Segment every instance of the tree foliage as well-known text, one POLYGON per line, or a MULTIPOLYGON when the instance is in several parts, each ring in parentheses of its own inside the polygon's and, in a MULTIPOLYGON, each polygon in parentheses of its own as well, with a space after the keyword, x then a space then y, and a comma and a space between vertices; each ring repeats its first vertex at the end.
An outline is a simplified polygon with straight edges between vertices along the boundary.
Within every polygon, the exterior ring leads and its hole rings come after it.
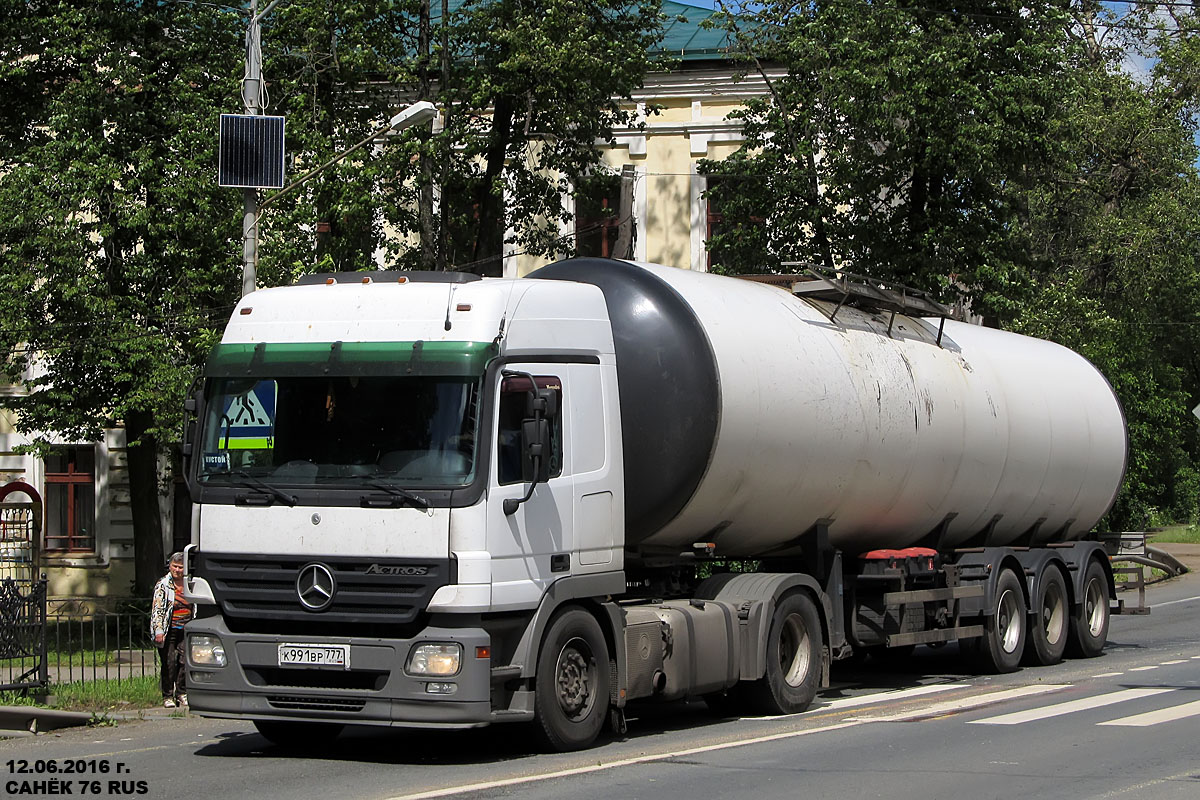
MULTIPOLYGON (((20 429, 42 442, 97 440, 104 429, 123 425, 127 431, 139 592, 161 573, 160 456, 178 440, 184 396, 238 296, 241 267, 241 192, 216 187, 218 115, 240 112, 248 8, 168 0, 0 0, 0 200, 7 212, 0 222, 1 351, 9 380, 27 378, 28 394, 8 400, 20 429)), ((407 135, 361 149, 273 203, 260 218, 259 285, 277 285, 309 271, 371 269, 389 241, 388 266, 427 264, 413 244, 440 251, 436 263, 494 272, 502 242, 544 253, 556 246, 544 230, 563 216, 558 190, 600 158, 595 144, 628 117, 615 100, 638 87, 659 28, 657 3, 548 0, 482 0, 454 4, 424 41, 415 33, 430 7, 419 0, 286 0, 262 21, 266 113, 285 115, 292 176, 330 161, 422 93, 449 107, 443 132, 407 135), (421 230, 414 210, 437 182, 446 211, 439 229, 421 230), (450 230, 474 237, 454 251, 448 243, 450 230)))
POLYGON ((1115 527, 1138 526, 1165 516, 1194 518, 1197 511, 1197 435, 1189 410, 1200 398, 1196 353, 1200 218, 1195 143, 1200 64, 1196 14, 1186 6, 1146 3, 1117 11, 1091 0, 1042 4, 884 0, 820 0, 805 4, 765 2, 728 24, 740 34, 750 72, 767 65, 787 68, 768 96, 746 108, 747 144, 728 161, 707 163, 706 172, 725 178, 709 191, 726 215, 726 230, 712 243, 714 260, 729 271, 761 271, 785 261, 813 261, 945 293, 967 293, 974 309, 1012 329, 1057 340, 1088 356, 1112 382, 1128 418, 1131 446, 1125 487, 1108 523, 1115 527), (1140 58, 1153 65, 1147 75, 1135 68, 1140 58))
POLYGON ((850 264, 880 279, 903 279, 934 290, 971 285, 976 307, 992 313, 1007 313, 1021 281, 1024 242, 1012 233, 1023 190, 1039 179, 1055 148, 1047 133, 1051 109, 1065 77, 1062 3, 1026 4, 1008 0, 878 0, 822 0, 798 5, 787 1, 758 3, 729 20, 751 73, 770 65, 786 68, 786 76, 770 82, 771 92, 739 113, 746 125, 747 143, 731 160, 707 163, 706 172, 727 177, 713 193, 728 218, 765 222, 733 227, 713 244, 714 260, 728 270, 759 269, 786 261, 811 261, 827 267, 850 264))
POLYGON ((158 517, 158 448, 176 436, 182 396, 212 338, 212 320, 225 314, 237 282, 236 258, 230 244, 235 235, 235 199, 212 182, 217 114, 236 92, 234 79, 217 68, 238 54, 236 20, 203 5, 142 3, 134 0, 10 0, 4 8, 0 96, 4 96, 0 153, 0 273, 6 290, 0 294, 0 339, 10 380, 34 366, 29 395, 11 398, 21 428, 45 439, 50 431, 68 441, 95 441, 105 428, 125 425, 137 546, 138 583, 144 591, 162 569, 161 524, 158 517))

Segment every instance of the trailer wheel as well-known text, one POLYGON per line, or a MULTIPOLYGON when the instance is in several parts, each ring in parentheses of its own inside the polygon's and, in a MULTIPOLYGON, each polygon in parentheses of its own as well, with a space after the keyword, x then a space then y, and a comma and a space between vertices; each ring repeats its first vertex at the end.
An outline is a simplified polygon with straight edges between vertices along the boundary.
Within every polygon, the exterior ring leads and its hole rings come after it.
POLYGON ((994 614, 984 619, 984 635, 976 647, 981 666, 986 672, 1007 673, 1018 670, 1023 654, 1027 632, 1027 611, 1020 579, 1008 568, 1001 573, 996 585, 994 614))
POLYGON ((339 735, 344 726, 336 723, 325 723, 255 720, 253 724, 259 733, 270 742, 281 747, 301 749, 312 748, 327 744, 339 735))
POLYGON ((1110 598, 1107 577, 1103 568, 1097 560, 1091 560, 1085 573, 1082 601, 1074 607, 1071 617, 1067 651, 1071 656, 1091 658, 1100 655, 1106 643, 1110 617, 1110 598))
POLYGON ((571 608, 555 617, 545 634, 538 659, 535 683, 535 723, 540 738, 548 748, 560 752, 586 748, 594 742, 604 724, 609 705, 609 656, 606 642, 600 627, 594 617, 581 608, 571 608))
POLYGON ((748 699, 760 712, 768 714, 787 714, 804 712, 816 696, 821 671, 822 631, 816 607, 807 594, 797 593, 785 597, 776 608, 772 617, 766 648, 766 672, 764 677, 746 687, 748 699))
POLYGON ((1029 631, 1026 644, 1024 662, 1033 665, 1047 666, 1059 663, 1063 657, 1068 639, 1070 615, 1066 583, 1061 571, 1055 566, 1047 565, 1037 583, 1032 603, 1034 614, 1034 623, 1029 631))

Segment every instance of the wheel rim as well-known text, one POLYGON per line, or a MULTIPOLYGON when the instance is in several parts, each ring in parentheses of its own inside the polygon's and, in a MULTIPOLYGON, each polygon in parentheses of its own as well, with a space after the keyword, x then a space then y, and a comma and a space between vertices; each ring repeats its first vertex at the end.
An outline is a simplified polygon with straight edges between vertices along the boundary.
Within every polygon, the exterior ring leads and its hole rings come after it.
POLYGON ((785 620, 781 630, 779 648, 781 670, 788 686, 797 687, 803 684, 810 668, 810 657, 809 634, 807 627, 799 614, 791 614, 785 620))
POLYGON ((1019 642, 1021 633, 1021 618, 1020 604, 1014 591, 1010 589, 1004 589, 997 604, 996 623, 1002 649, 1007 653, 1011 653, 1015 651, 1019 642))
POLYGON ((587 716, 595 702, 595 688, 597 681, 597 669, 591 649, 582 638, 573 638, 564 645, 558 656, 555 674, 557 702, 560 708, 568 719, 576 720, 587 716))
POLYGON ((1066 602, 1065 594, 1061 585, 1057 583, 1051 583, 1044 594, 1041 612, 1042 628, 1047 642, 1052 645, 1056 645, 1065 635, 1067 623, 1066 602))
POLYGON ((1088 583, 1085 595, 1085 613, 1090 635, 1094 638, 1099 637, 1103 629, 1107 612, 1107 607, 1103 590, 1100 581, 1092 578, 1088 583))

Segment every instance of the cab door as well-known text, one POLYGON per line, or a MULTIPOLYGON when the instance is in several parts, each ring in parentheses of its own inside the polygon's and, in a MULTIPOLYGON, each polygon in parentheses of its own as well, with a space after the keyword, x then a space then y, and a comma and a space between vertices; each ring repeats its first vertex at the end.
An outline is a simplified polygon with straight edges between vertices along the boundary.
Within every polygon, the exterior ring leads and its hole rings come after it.
POLYGON ((532 375, 538 389, 549 389, 557 395, 557 414, 549 422, 549 480, 535 484, 532 495, 511 514, 504 513, 505 500, 524 498, 530 487, 522 468, 522 424, 528 417, 528 397, 532 387, 528 376, 499 375, 491 413, 495 421, 488 474, 487 537, 492 569, 492 607, 496 610, 536 607, 549 584, 571 572, 574 547, 573 486, 567 455, 571 445, 565 432, 569 430, 570 407, 566 365, 527 364, 509 364, 504 372, 532 375))

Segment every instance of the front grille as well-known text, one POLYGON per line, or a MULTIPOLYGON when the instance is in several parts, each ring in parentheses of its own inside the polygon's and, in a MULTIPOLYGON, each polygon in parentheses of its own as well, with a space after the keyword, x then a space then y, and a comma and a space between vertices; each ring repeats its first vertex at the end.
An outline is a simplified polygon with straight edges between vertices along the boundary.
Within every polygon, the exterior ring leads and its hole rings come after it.
POLYGON ((329 670, 266 668, 252 668, 246 667, 245 672, 248 681, 255 686, 272 687, 307 688, 380 691, 386 683, 389 673, 381 671, 359 670, 329 670))
MULTIPOLYGON (((195 573, 208 581, 231 629, 244 630, 266 623, 271 631, 280 632, 291 624, 312 634, 314 623, 344 634, 346 625, 391 628, 416 623, 437 588, 454 582, 454 562, 450 559, 387 559, 355 557, 300 557, 241 554, 232 555, 199 553, 195 573), (296 586, 297 575, 303 567, 316 561, 329 568, 337 583, 333 602, 322 611, 312 611, 301 605, 296 586)), ((361 635, 355 627, 352 632, 361 635)))
POLYGON ((312 697, 278 696, 267 696, 268 703, 274 708, 281 710, 321 711, 355 713, 362 711, 366 704, 365 700, 331 698, 327 697, 316 698, 312 697))

